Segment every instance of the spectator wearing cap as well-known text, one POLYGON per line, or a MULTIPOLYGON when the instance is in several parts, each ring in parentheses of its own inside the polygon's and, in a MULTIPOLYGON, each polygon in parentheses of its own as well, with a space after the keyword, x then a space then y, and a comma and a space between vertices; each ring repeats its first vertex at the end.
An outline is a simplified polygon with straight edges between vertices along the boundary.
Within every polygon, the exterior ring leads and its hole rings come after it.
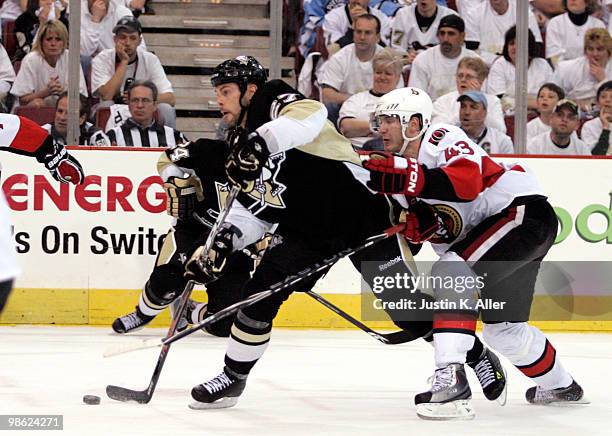
MULTIPOLYGON (((19 105, 36 107, 49 106, 55 106, 59 95, 67 89, 68 81, 68 41, 68 32, 63 23, 58 20, 52 20, 41 26, 34 42, 31 52, 24 57, 10 93, 18 97, 19 105)), ((80 92, 84 97, 88 95, 82 70, 80 70, 80 92)))
MULTIPOLYGON (((377 138, 370 128, 370 116, 381 97, 397 87, 402 77, 403 57, 401 52, 387 47, 377 53, 372 60, 373 78, 373 85, 371 89, 353 95, 345 101, 340 110, 338 125, 340 132, 346 137, 350 139, 353 146, 361 149, 367 142, 376 141, 377 138)), ((383 142, 379 141, 381 151, 383 142)), ((372 149, 371 146, 364 149, 372 149)))
POLYGON ((162 119, 162 123, 171 127, 176 127, 175 97, 172 86, 165 73, 160 61, 156 55, 139 47, 141 40, 142 29, 138 20, 131 16, 122 18, 113 29, 115 48, 103 50, 94 59, 92 63, 92 88, 94 95, 99 95, 101 100, 100 107, 108 107, 114 104, 126 104, 125 93, 130 84, 137 80, 148 80, 154 83, 158 92, 158 110, 162 119))
POLYGON ((137 80, 127 89, 128 106, 131 116, 121 125, 106 132, 113 146, 142 147, 170 147, 187 142, 187 138, 180 132, 171 127, 159 123, 155 118, 155 113, 157 109, 157 89, 154 83, 147 80, 143 81, 137 80))
POLYGON ((440 96, 448 93, 456 89, 455 77, 459 61, 464 57, 479 57, 476 53, 464 47, 465 23, 461 17, 451 14, 442 18, 438 27, 437 37, 441 44, 424 51, 417 55, 413 61, 409 81, 409 86, 422 89, 428 93, 432 100, 436 100, 440 96))
POLYGON ((610 59, 612 52, 612 39, 606 29, 595 28, 587 31, 585 35, 584 48, 584 55, 575 59, 560 62, 553 76, 553 82, 557 83, 564 91, 567 97, 577 102, 584 112, 591 112, 596 99, 596 90, 605 82, 612 79, 612 63, 610 59))
MULTIPOLYGON (((478 10, 474 13, 472 21, 466 21, 466 46, 474 50, 478 49, 480 54, 487 64, 491 65, 501 52, 503 47, 505 34, 512 26, 516 25, 516 0, 486 0, 480 5, 478 10)), ((541 50, 543 40, 535 15, 529 9, 528 14, 528 25, 533 34, 538 45, 538 50, 541 50)))
POLYGON ((319 80, 322 90, 322 100, 328 111, 328 119, 335 124, 337 120, 340 106, 352 95, 370 89, 372 85, 372 60, 376 52, 383 49, 378 44, 380 37, 380 23, 375 16, 367 14, 356 18, 354 24, 355 29, 354 34, 355 42, 344 47, 329 59, 322 68, 319 80))
POLYGON ((109 49, 114 47, 113 32, 113 28, 120 19, 125 16, 132 16, 132 11, 120 2, 108 0, 81 0, 80 55, 87 57, 93 57, 98 53, 105 49, 109 49))
POLYGON ((566 11, 565 13, 554 17, 550 20, 546 28, 546 56, 555 66, 561 61, 575 59, 581 56, 584 51, 584 38, 586 33, 589 29, 598 28, 606 29, 606 27, 603 21, 591 15, 595 8, 597 0, 564 0, 563 5, 566 11))
MULTIPOLYGON (((502 106, 505 111, 513 110, 515 106, 516 58, 517 49, 516 38, 516 26, 512 26, 506 33, 502 56, 497 59, 491 66, 487 81, 487 93, 499 96, 502 100, 502 106)), ((528 82, 527 86, 528 108, 534 110, 537 106, 537 94, 541 85, 551 81, 553 74, 553 70, 547 61, 539 56, 539 50, 536 44, 535 38, 529 28, 528 33, 528 70, 527 74, 528 82)))
MULTIPOLYGON (((79 134, 78 145, 105 146, 111 146, 110 141, 103 131, 87 121, 90 110, 90 105, 87 98, 80 96, 79 107, 79 134)), ((67 146, 68 116, 68 94, 65 92, 58 97, 53 123, 43 125, 42 127, 46 129, 53 138, 59 143, 67 146)))
POLYGON ((487 153, 498 154, 510 154, 514 153, 514 147, 511 138, 501 131, 493 127, 486 127, 485 122, 487 115, 488 99, 481 91, 468 91, 459 96, 457 100, 460 104, 459 114, 460 126, 467 136, 484 149, 487 153))
POLYGON ((583 124, 581 132, 582 139, 591 150, 593 155, 612 155, 612 142, 610 136, 610 126, 612 122, 612 81, 608 81, 601 85, 597 91, 597 102, 599 109, 599 116, 583 124))
POLYGON ((527 123, 527 138, 531 138, 546 132, 550 132, 550 118, 558 101, 565 98, 565 92, 557 84, 548 82, 542 85, 539 90, 537 96, 537 108, 538 116, 527 123))
MULTIPOLYGON (((464 57, 458 64, 455 78, 457 90, 449 92, 435 100, 433 106, 432 122, 439 122, 459 125, 459 113, 460 105, 458 100, 459 96, 468 91, 481 91, 488 74, 488 67, 481 58, 473 57, 464 57)), ((487 116, 485 121, 486 127, 495 128, 504 133, 506 132, 506 128, 500 100, 496 96, 489 94, 483 94, 487 100, 487 116)))
POLYGON ((349 0, 344 7, 340 7, 333 9, 326 14, 323 23, 323 30, 326 45, 330 54, 334 54, 340 49, 354 42, 354 24, 357 17, 368 14, 376 17, 380 24, 379 32, 381 41, 386 45, 389 45, 389 36, 391 32, 391 20, 382 12, 377 9, 368 7, 369 0, 349 0))
POLYGON ((550 118, 550 132, 544 133, 528 140, 527 145, 527 154, 555 155, 566 155, 570 156, 581 155, 591 155, 591 151, 587 145, 574 134, 579 125, 579 109, 577 103, 571 100, 563 99, 558 102, 550 118))
POLYGON ((420 52, 439 43, 437 32, 441 19, 445 16, 456 13, 451 9, 437 4, 436 0, 423 0, 402 8, 398 10, 392 22, 392 26, 391 47, 408 51, 408 63, 412 63, 416 55, 420 52))

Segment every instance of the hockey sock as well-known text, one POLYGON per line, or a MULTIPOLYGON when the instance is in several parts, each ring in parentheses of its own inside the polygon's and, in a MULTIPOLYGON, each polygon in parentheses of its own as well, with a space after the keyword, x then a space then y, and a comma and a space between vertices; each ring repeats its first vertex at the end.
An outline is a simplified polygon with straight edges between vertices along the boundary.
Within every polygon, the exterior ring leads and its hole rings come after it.
POLYGON ((264 353, 268 345, 271 334, 272 324, 269 322, 258 321, 248 317, 241 311, 239 311, 232 327, 225 357, 225 361, 226 367, 230 369, 232 373, 246 376, 264 353))
POLYGON ((532 379, 537 385, 546 390, 560 388, 569 386, 573 380, 570 374, 565 370, 558 357, 555 349, 540 330, 525 323, 499 323, 497 324, 485 324, 484 333, 485 341, 495 349, 506 356, 523 374, 532 379))
POLYGON ((157 299, 152 295, 150 295, 150 289, 148 282, 140 296, 138 306, 139 311, 148 316, 154 317, 161 313, 164 309, 168 307, 169 303, 156 303, 157 299))

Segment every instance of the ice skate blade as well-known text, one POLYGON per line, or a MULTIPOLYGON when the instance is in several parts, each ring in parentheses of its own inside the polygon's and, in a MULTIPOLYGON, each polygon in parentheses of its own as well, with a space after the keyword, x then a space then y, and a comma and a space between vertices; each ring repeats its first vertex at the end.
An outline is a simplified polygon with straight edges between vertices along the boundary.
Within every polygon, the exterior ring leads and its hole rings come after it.
POLYGON ((569 408, 577 406, 584 406, 590 404, 590 402, 587 398, 583 397, 577 401, 555 401, 548 403, 530 403, 534 405, 553 407, 565 408, 569 408))
POLYGON ((416 406, 416 412, 418 417, 425 420, 471 420, 475 418, 475 412, 469 400, 459 400, 446 403, 423 403, 416 406))
POLYGON ((508 380, 506 372, 504 368, 503 372, 504 378, 506 381, 504 388, 502 392, 499 397, 494 400, 501 406, 505 406, 507 402, 507 390, 508 380))
POLYGON ((191 409, 196 410, 219 409, 228 408, 232 407, 236 405, 238 401, 238 397, 226 397, 211 403, 206 403, 193 400, 188 406, 191 409))

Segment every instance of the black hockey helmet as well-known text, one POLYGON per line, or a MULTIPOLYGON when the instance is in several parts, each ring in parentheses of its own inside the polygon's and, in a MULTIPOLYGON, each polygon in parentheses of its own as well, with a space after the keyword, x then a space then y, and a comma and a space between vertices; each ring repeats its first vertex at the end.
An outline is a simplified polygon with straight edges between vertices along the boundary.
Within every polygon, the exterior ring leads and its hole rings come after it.
POLYGON ((252 56, 239 56, 235 58, 226 60, 214 68, 211 80, 213 87, 226 83, 237 83, 242 93, 246 92, 247 83, 253 83, 260 87, 267 81, 267 74, 263 66, 252 56))

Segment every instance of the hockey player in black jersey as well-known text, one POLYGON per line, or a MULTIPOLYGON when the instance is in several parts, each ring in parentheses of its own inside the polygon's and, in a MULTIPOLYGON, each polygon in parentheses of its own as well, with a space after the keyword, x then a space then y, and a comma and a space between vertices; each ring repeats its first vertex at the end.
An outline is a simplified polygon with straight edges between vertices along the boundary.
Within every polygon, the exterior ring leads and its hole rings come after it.
MULTIPOLYGON (((116 319, 112 325, 113 331, 123 334, 137 330, 149 323, 161 312, 172 303, 178 300, 187 282, 184 276, 184 264, 191 254, 206 238, 229 191, 224 165, 228 154, 228 147, 225 142, 206 139, 200 139, 191 143, 178 145, 163 152, 158 160, 158 171, 164 182, 164 187, 167 194, 167 212, 177 220, 167 234, 156 260, 155 265, 141 294, 135 311, 116 319)), ((188 324, 197 323, 206 317, 240 300, 243 287, 255 265, 253 259, 243 253, 239 253, 228 262, 227 273, 219 280, 209 283, 206 287, 208 298, 207 304, 190 302, 178 325, 179 330, 186 328, 188 324)), ((207 332, 216 336, 227 336, 234 318, 228 317, 206 327, 207 332)), ((252 247, 253 255, 257 248, 252 247)))
MULTIPOLYGON (((376 195, 359 180, 367 174, 348 140, 339 134, 326 117, 326 110, 320 103, 307 99, 281 80, 266 81, 265 70, 253 57, 242 56, 224 62, 215 68, 212 81, 224 120, 233 130, 230 136, 231 150, 225 167, 230 180, 242 189, 210 251, 204 257, 201 246, 186 264, 187 274, 204 283, 223 275, 225 266, 232 253, 260 239, 264 233, 273 232, 283 241, 267 252, 244 291, 245 298, 266 289, 271 285, 346 248, 358 245, 370 236, 379 233, 391 225, 389 204, 383 196, 376 195)), ((292 292, 311 288, 322 274, 294 285, 238 312, 231 330, 223 372, 213 379, 193 388, 191 408, 198 409, 232 407, 245 387, 248 374, 265 350, 270 339, 272 322, 282 304, 292 292)), ((400 249, 397 239, 389 238, 386 245, 376 245, 374 251, 352 260, 359 269, 360 260, 368 259, 386 263, 397 258, 407 260, 410 254, 400 249)), ((431 321, 409 323, 401 328, 418 330, 418 334, 425 335, 431 331, 431 321)), ((474 360, 489 359, 479 342, 480 348, 474 347, 474 360)), ((502 378, 495 386, 501 390, 506 383, 502 378)), ((417 292, 413 298, 428 298, 417 292)))

